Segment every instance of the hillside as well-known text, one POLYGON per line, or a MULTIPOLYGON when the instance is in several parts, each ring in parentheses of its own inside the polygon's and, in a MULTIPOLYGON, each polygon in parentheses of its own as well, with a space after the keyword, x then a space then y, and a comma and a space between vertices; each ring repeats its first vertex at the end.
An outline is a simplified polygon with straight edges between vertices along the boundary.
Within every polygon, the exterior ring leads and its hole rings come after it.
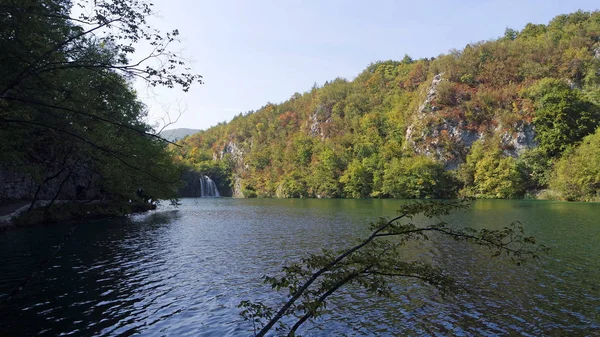
MULTIPOLYGON (((257 111, 239 115, 230 121, 180 140, 181 148, 175 149, 177 160, 214 179, 220 187, 235 196, 254 197, 348 197, 444 198, 460 195, 495 198, 519 198, 562 184, 555 183, 561 178, 554 171, 555 163, 578 146, 582 139, 596 130, 600 119, 600 11, 556 16, 548 25, 529 24, 521 31, 507 29, 502 37, 469 45, 434 58, 415 60, 406 55, 402 61, 377 62, 370 65, 352 81, 338 78, 302 94, 296 93, 282 104, 268 104, 257 111)), ((585 195, 565 197, 559 188, 555 189, 556 196, 570 199, 593 200, 598 198, 600 175, 588 181, 585 195)))

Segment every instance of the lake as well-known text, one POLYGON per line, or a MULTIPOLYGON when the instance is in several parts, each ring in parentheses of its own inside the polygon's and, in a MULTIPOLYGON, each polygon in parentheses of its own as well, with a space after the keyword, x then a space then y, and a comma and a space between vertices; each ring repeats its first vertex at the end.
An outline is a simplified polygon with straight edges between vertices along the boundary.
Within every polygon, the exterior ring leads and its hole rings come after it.
MULTIPOLYGON (((275 275, 284 264, 325 248, 344 248, 368 233, 368 224, 382 216, 394 216, 400 200, 354 200, 185 198, 177 209, 165 205, 154 212, 125 218, 25 228, 0 234, 0 336, 19 336, 252 336, 251 323, 242 321, 237 306, 241 300, 279 301, 283 297, 262 283, 261 275, 275 275)), ((470 284, 468 293, 442 298, 434 289, 411 280, 399 280, 393 285, 397 295, 392 299, 380 298, 353 287, 342 289, 328 304, 330 313, 304 327, 300 332, 307 336, 499 336, 600 336, 600 204, 544 201, 479 200, 474 202, 470 210, 457 212, 446 218, 450 223, 477 228, 501 228, 516 220, 521 221, 527 232, 552 249, 548 256, 518 267, 501 258, 490 258, 487 250, 440 238, 406 246, 407 259, 423 257, 470 284)))

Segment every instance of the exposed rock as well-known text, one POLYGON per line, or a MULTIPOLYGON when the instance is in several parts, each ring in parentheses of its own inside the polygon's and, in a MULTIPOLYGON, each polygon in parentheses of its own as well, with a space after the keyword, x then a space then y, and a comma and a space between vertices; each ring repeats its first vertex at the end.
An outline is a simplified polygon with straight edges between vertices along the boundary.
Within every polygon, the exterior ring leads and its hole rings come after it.
MULTIPOLYGON (((233 176, 233 180, 231 189, 231 193, 233 197, 244 197, 242 189, 242 180, 239 174, 247 170, 249 166, 244 161, 244 156, 245 152, 244 149, 231 139, 219 153, 219 159, 223 159, 226 154, 230 154, 235 166, 235 170, 234 171, 238 173, 233 176)), ((213 159, 217 160, 216 159, 216 154, 213 154, 213 159)))
POLYGON ((242 186, 241 179, 238 175, 234 175, 233 180, 232 196, 235 197, 244 197, 242 190, 242 186))
POLYGON ((581 83, 579 83, 570 79, 566 79, 567 83, 569 86, 571 90, 582 89, 582 87, 581 83))
POLYGON ((426 98, 423 103, 419 106, 418 111, 422 113, 431 112, 435 112, 438 108, 438 107, 431 105, 437 94, 436 90, 438 85, 443 81, 443 77, 444 73, 439 74, 435 75, 432 81, 431 85, 428 90, 426 98))
POLYGON ((13 200, 27 199, 31 198, 35 192, 36 188, 36 185, 30 175, 20 172, 0 171, 0 185, 2 186, 0 189, 0 200, 8 200, 15 199, 13 200))
POLYGON ((408 126, 405 137, 407 146, 411 147, 416 153, 425 155, 433 158, 443 163, 447 169, 455 169, 465 158, 469 148, 474 142, 483 137, 479 132, 468 128, 464 120, 437 116, 441 108, 433 104, 437 95, 437 86, 446 79, 443 78, 444 73, 435 75, 427 92, 425 100, 420 104, 413 120, 412 124, 408 126))
POLYGON ((332 113, 330 109, 323 105, 319 105, 316 109, 314 113, 309 117, 309 131, 312 136, 319 136, 322 138, 328 137, 324 124, 327 124, 331 122, 331 115, 332 113))
POLYGON ((444 164, 447 169, 455 169, 465 160, 470 148, 475 141, 482 139, 489 135, 496 135, 500 137, 502 147, 506 155, 517 157, 526 149, 537 146, 535 139, 535 131, 533 125, 522 120, 511 126, 502 126, 497 118, 495 117, 483 124, 475 125, 469 125, 463 115, 449 109, 433 106, 437 94, 436 87, 444 80, 442 74, 438 74, 434 78, 427 92, 427 96, 414 115, 412 123, 407 128, 405 137, 406 145, 417 153, 431 157, 444 164))
POLYGON ((275 194, 276 198, 284 198, 286 197, 284 191, 283 183, 280 183, 277 187, 275 194))
POLYGON ((465 159, 469 149, 474 142, 482 138, 483 135, 473 130, 466 128, 465 122, 460 120, 451 120, 441 119, 436 125, 423 128, 419 135, 414 134, 415 127, 414 123, 407 131, 407 140, 416 153, 431 157, 439 161, 445 165, 446 169, 456 169, 465 159))
MULTIPOLYGON (((237 171, 240 172, 248 167, 244 162, 244 150, 235 142, 231 139, 219 153, 219 159, 223 159, 226 154, 230 154, 233 161, 235 165, 237 171)), ((217 160, 215 152, 213 155, 213 160, 217 160)))
POLYGON ((527 124, 522 121, 519 121, 513 131, 514 132, 505 132, 501 135, 501 139, 505 154, 517 158, 524 150, 537 146, 537 142, 535 140, 535 127, 531 124, 527 124))
MULTIPOLYGON (((85 164, 73 164, 71 174, 67 170, 63 170, 56 168, 54 172, 50 171, 46 176, 51 176, 57 174, 54 179, 49 180, 42 186, 37 194, 37 199, 52 199, 56 197, 60 199, 71 200, 88 200, 100 197, 101 191, 94 185, 99 179, 98 175, 91 174, 85 164)), ((16 172, 6 169, 0 170, 0 201, 9 200, 32 200, 36 194, 39 184, 30 173, 16 172)))

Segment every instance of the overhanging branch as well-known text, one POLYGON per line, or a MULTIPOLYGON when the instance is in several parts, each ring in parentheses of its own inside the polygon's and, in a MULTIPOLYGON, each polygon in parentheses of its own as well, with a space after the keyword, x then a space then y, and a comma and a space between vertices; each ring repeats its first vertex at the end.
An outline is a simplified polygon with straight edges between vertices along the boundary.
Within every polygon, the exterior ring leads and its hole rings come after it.
POLYGON ((78 110, 45 103, 32 100, 16 98, 17 97, 0 97, 0 99, 11 101, 15 101, 31 105, 41 106, 49 108, 61 110, 71 112, 82 115, 92 118, 97 119, 110 124, 120 127, 128 129, 140 134, 158 139, 165 142, 176 146, 181 147, 182 146, 174 142, 168 140, 156 134, 149 133, 145 131, 137 129, 131 126, 122 123, 116 122, 106 118, 89 113, 78 110))

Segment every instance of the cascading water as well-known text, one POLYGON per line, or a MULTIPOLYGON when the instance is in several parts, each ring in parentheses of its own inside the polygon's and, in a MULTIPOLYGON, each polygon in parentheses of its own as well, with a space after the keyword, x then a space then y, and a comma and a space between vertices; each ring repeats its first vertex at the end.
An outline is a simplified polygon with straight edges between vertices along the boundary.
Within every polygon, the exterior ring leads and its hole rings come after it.
POLYGON ((213 180, 212 180, 207 176, 203 176, 199 178, 200 184, 200 197, 220 197, 220 195, 217 186, 213 180))

